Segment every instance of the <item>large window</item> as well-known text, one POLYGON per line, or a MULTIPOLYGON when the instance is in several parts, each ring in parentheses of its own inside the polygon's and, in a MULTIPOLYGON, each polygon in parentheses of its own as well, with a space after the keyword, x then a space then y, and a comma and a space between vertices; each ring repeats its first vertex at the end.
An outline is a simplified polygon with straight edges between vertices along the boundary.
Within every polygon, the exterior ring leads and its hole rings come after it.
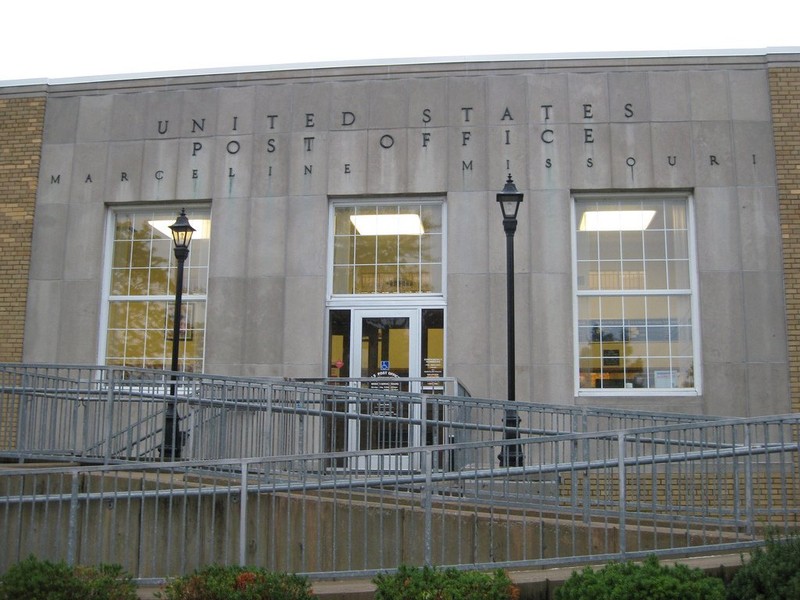
MULTIPOLYGON (((111 365, 165 369, 171 368, 175 285, 177 272, 169 226, 175 221, 178 211, 174 209, 160 210, 138 208, 112 212, 112 244, 110 249, 105 363, 111 365)), ((191 224, 196 230, 191 242, 189 256, 185 263, 180 339, 179 370, 202 373, 203 367, 209 250, 210 211, 206 209, 191 209, 186 211, 191 224)))
POLYGON ((442 203, 405 202, 401 203, 377 204, 333 205, 333 250, 332 295, 388 294, 442 294, 443 238, 442 203))
POLYGON ((693 287, 692 235, 690 201, 684 196, 593 196, 575 198, 575 280, 577 317, 577 368, 579 393, 591 390, 629 390, 634 393, 650 390, 664 392, 697 391, 695 366, 696 346, 693 287))

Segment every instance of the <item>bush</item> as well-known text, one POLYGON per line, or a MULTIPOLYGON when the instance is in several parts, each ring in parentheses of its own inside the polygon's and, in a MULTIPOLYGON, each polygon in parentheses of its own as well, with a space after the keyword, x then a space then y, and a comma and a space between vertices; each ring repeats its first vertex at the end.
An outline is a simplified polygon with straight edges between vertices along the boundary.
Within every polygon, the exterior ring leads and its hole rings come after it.
POLYGON ((699 569, 691 569, 683 564, 672 567, 661 566, 655 556, 650 556, 641 565, 630 563, 611 563, 596 572, 588 567, 582 571, 574 573, 555 593, 556 600, 725 600, 725 587, 720 579, 707 575, 699 569))
POLYGON ((118 565, 80 566, 73 568, 62 562, 55 563, 30 557, 14 565, 0 579, 0 600, 137 600, 136 586, 129 575, 123 572, 122 567, 118 565))
POLYGON ((373 580, 377 587, 375 600, 518 600, 520 590, 513 584, 504 571, 498 570, 491 574, 473 571, 459 571, 455 569, 439 569, 427 566, 422 568, 405 566, 400 566, 395 574, 379 574, 373 580))
POLYGON ((749 562, 741 566, 732 579, 728 588, 728 599, 733 600, 780 600, 800 598, 800 537, 794 536, 788 539, 780 540, 773 537, 768 538, 765 548, 758 548, 753 551, 749 562))
POLYGON ((212 565, 196 571, 192 574, 169 581, 162 592, 157 593, 155 597, 169 600, 308 600, 314 598, 308 579, 302 576, 271 572, 261 568, 249 567, 212 565))

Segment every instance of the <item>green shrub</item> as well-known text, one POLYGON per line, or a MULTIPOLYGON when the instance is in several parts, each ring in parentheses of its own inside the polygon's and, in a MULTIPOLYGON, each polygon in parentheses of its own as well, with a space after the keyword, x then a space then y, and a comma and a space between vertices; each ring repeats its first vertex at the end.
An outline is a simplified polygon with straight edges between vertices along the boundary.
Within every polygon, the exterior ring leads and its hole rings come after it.
POLYGON ((742 565, 736 573, 728 586, 728 599, 733 600, 794 600, 800 598, 800 537, 795 536, 782 540, 772 537, 768 538, 765 548, 758 548, 751 552, 750 561, 742 565))
POLYGON ((308 579, 302 576, 271 572, 261 568, 249 567, 212 565, 196 571, 192 574, 170 580, 165 586, 163 592, 156 593, 156 597, 172 600, 309 600, 314 598, 308 579))
POLYGON ((518 600, 520 590, 513 584, 504 571, 498 570, 491 574, 473 571, 459 571, 455 569, 439 569, 427 566, 421 568, 405 566, 400 566, 397 572, 392 574, 379 574, 373 580, 377 587, 375 600, 518 600))
POLYGON ((725 587, 720 579, 707 575, 699 569, 691 569, 683 564, 670 567, 659 565, 657 558, 651 555, 641 565, 629 562, 608 564, 597 572, 588 567, 579 572, 574 572, 568 580, 556 590, 555 596, 556 600, 725 600, 725 587))
POLYGON ((73 568, 62 562, 55 563, 30 556, 26 559, 14 565, 0 579, 0 600, 137 600, 136 586, 129 575, 118 565, 80 566, 73 568))

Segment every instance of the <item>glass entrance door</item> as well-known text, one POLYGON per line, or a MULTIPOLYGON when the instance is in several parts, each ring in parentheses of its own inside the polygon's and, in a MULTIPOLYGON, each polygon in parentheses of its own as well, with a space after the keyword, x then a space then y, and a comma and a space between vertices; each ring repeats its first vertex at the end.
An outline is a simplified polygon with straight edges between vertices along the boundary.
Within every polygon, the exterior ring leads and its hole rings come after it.
MULTIPOLYGON (((420 418, 420 404, 395 394, 397 392, 419 391, 419 382, 409 382, 408 378, 420 378, 420 314, 418 310, 364 310, 353 310, 352 363, 355 377, 362 378, 361 387, 376 390, 376 394, 365 400, 350 405, 349 412, 357 416, 350 420, 348 436, 350 450, 379 450, 403 448, 420 445, 420 425, 411 423, 420 418)), ((410 467, 407 456, 387 454, 370 457, 357 467, 375 469, 406 469, 410 467)))

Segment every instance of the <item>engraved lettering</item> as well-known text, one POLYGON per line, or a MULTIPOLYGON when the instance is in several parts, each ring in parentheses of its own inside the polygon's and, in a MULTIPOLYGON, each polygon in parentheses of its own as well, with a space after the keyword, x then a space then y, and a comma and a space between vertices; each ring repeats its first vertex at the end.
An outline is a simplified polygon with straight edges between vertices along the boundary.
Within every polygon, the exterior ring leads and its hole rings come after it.
POLYGON ((545 161, 545 165, 547 169, 550 169, 552 166, 552 160, 549 158, 548 157, 545 161))
POLYGON ((351 172, 351 167, 350 163, 345 163, 344 168, 344 173, 346 174, 350 174, 351 172))
POLYGON ((387 149, 391 148, 394 144, 394 138, 388 134, 384 134, 380 139, 380 144, 382 148, 387 149))
POLYGON ((163 121, 159 120, 158 123, 158 133, 162 135, 167 133, 169 121, 167 120, 163 121))
POLYGON ((502 117, 501 121, 505 120, 509 120, 513 121, 514 120, 512 116, 508 107, 506 107, 502 117))
POLYGON ((267 142, 267 153, 271 153, 275 152, 276 148, 276 141, 274 138, 270 138, 267 142))
POLYGON ((753 154, 752 157, 752 162, 754 165, 757 164, 756 161, 756 154, 753 154))
POLYGON ((626 164, 631 170, 631 178, 634 179, 634 167, 636 163, 636 161, 634 157, 628 157, 626 160, 626 164))
POLYGON ((237 131, 237 126, 238 116, 234 116, 233 119, 233 124, 232 131, 237 131))
POLYGON ((163 180, 164 176, 164 172, 163 170, 159 170, 155 172, 155 179, 161 181, 159 180, 163 180))
POLYGON ((628 103, 624 105, 624 113, 627 118, 630 118, 634 116, 634 112, 632 106, 632 104, 628 103))
POLYGON ((202 149, 202 143, 198 142, 194 142, 193 145, 192 156, 196 156, 198 151, 202 149))
POLYGON ((423 117, 422 118, 422 122, 426 124, 431 122, 432 118, 431 113, 431 109, 429 108, 425 108, 422 112, 423 117))
POLYGON ((590 128, 585 128, 584 131, 584 143, 589 144, 594 142, 593 134, 593 130, 590 128))
POLYGON ((236 177, 234 171, 232 167, 229 167, 228 176, 230 178, 236 177))
POLYGON ((354 124, 356 119, 355 114, 349 111, 343 111, 342 114, 342 126, 350 126, 354 124))
POLYGON ((229 154, 236 154, 240 151, 240 146, 239 142, 235 140, 231 140, 226 146, 226 149, 229 154))
POLYGON ((52 175, 51 174, 50 183, 53 184, 60 184, 60 179, 61 175, 59 174, 54 176, 52 175))
POLYGON ((275 120, 277 119, 278 115, 267 115, 267 119, 269 120, 269 129, 274 129, 275 127, 275 120))
POLYGON ((193 169, 192 172, 192 179, 198 179, 199 177, 199 173, 198 169, 193 169))
POLYGON ((192 120, 192 126, 191 133, 196 133, 197 130, 203 131, 204 130, 205 122, 205 117, 198 122, 197 120, 193 119, 192 120))
POLYGON ((268 168, 268 176, 271 177, 272 175, 272 166, 271 164, 268 168))
POLYGON ((121 172, 121 182, 128 182, 128 176, 127 172, 121 172))
POLYGON ((304 172, 305 175, 311 175, 313 170, 313 165, 305 165, 304 172))
POLYGON ((468 161, 470 162, 462 161, 462 171, 471 170, 469 171, 473 170, 473 162, 472 160, 468 161))
POLYGON ((542 131, 541 138, 542 142, 548 144, 553 143, 554 139, 554 131, 551 129, 546 129, 542 131))
POLYGON ((463 132, 462 133, 462 146, 466 146, 471 136, 471 132, 469 131, 465 131, 463 132))
POLYGON ((425 131, 427 132, 422 132, 422 146, 423 148, 427 148, 430 140, 431 135, 430 132, 425 131))
POLYGON ((594 163, 592 158, 588 158, 586 164, 588 168, 592 168, 594 163))
POLYGON ((592 105, 590 104, 584 104, 583 107, 583 115, 585 119, 592 119, 593 117, 592 109, 592 105))
POLYGON ((93 181, 91 175, 92 174, 87 174, 86 178, 85 179, 85 183, 93 183, 93 181))
POLYGON ((719 166, 719 162, 717 161, 717 157, 714 155, 710 155, 710 165, 715 166, 719 166))
POLYGON ((674 155, 672 155, 667 157, 668 164, 673 167, 676 166, 677 162, 677 157, 674 155))
POLYGON ((509 145, 511 144, 510 139, 510 130, 505 130, 505 145, 509 145))
POLYGON ((304 143, 305 151, 310 153, 313 149, 313 142, 315 138, 313 137, 305 137, 304 139, 304 143))
POLYGON ((544 120, 545 122, 551 119, 551 110, 553 107, 553 105, 542 105, 539 107, 543 110, 544 120))
POLYGON ((306 121, 305 125, 308 129, 315 126, 314 119, 314 113, 306 113, 305 118, 306 116, 306 121))
POLYGON ((464 121, 469 123, 470 119, 470 112, 474 109, 471 107, 462 107, 462 111, 464 112, 464 121))

